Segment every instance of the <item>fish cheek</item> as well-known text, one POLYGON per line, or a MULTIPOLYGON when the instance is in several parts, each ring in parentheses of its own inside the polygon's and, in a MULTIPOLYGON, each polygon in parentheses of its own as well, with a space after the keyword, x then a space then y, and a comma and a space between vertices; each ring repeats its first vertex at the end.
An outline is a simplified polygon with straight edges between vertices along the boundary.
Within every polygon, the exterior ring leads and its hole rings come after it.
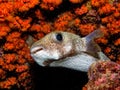
POLYGON ((43 66, 43 62, 40 57, 36 55, 32 55, 32 56, 34 60, 38 65, 43 66))
POLYGON ((41 59, 41 53, 40 55, 38 51, 37 53, 36 53, 33 55, 32 56, 34 59, 35 60, 37 61, 41 59))
POLYGON ((63 45, 60 50, 61 56, 60 60, 61 59, 65 58, 71 56, 72 56, 76 54, 74 49, 72 45, 70 44, 65 44, 67 45, 63 45))

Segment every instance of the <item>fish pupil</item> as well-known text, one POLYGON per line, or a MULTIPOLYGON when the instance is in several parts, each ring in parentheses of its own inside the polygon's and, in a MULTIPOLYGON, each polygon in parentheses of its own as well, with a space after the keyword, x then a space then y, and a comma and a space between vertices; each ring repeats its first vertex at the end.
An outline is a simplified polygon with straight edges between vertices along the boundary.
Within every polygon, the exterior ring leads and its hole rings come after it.
POLYGON ((56 36, 56 38, 58 41, 62 41, 63 39, 62 35, 60 34, 62 33, 58 33, 56 36))

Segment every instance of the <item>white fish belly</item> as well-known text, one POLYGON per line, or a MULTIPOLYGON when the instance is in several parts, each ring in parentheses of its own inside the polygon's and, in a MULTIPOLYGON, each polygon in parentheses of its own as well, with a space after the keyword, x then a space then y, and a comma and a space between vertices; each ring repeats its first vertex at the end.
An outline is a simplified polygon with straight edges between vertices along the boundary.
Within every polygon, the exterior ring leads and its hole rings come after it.
POLYGON ((76 70, 83 71, 87 72, 92 63, 96 62, 98 60, 92 56, 89 55, 85 53, 81 53, 83 54, 80 54, 70 57, 65 58, 64 60, 56 61, 50 64, 50 66, 55 67, 64 67, 76 70))

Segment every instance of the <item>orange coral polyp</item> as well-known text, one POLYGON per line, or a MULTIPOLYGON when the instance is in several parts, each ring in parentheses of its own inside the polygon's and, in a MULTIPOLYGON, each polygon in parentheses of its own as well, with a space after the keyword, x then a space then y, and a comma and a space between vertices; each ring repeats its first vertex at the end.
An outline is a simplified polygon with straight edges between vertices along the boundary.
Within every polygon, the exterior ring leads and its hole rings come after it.
POLYGON ((44 3, 49 4, 53 4, 58 5, 62 3, 62 0, 42 0, 43 2, 44 3))
POLYGON ((10 89, 13 84, 14 86, 17 82, 17 79, 15 77, 11 77, 9 78, 5 81, 0 82, 0 87, 2 87, 2 89, 10 89))
POLYGON ((75 19, 75 25, 78 26, 79 26, 80 22, 81 22, 80 19, 76 18, 78 19, 75 19))
POLYGON ((4 62, 3 58, 0 58, 0 66, 4 65, 5 62, 4 62))
POLYGON ((120 46, 120 38, 118 39, 113 43, 117 46, 120 46))
POLYGON ((7 64, 14 63, 16 60, 16 55, 14 54, 4 54, 4 57, 3 55, 4 60, 7 64))
POLYGON ((70 12, 66 12, 64 13, 60 16, 58 18, 54 23, 54 26, 56 30, 63 30, 64 31, 69 24, 69 23, 74 17, 74 15, 70 12))
POLYGON ((75 12, 77 15, 82 15, 88 12, 88 8, 84 5, 81 7, 76 9, 75 12))
POLYGON ((25 43, 25 41, 21 39, 20 39, 16 42, 14 42, 15 48, 17 50, 18 50, 24 47, 25 43))
POLYGON ((4 64, 4 66, 2 68, 7 71, 11 71, 15 70, 16 66, 13 64, 4 64))
POLYGON ((4 48, 4 50, 13 50, 14 48, 14 44, 12 43, 5 43, 4 48))
POLYGON ((31 0, 21 0, 23 1, 19 1, 14 4, 15 6, 20 12, 27 11, 31 8, 32 8, 36 5, 39 4, 39 0, 33 0, 35 1, 31 0), (19 6, 16 6, 17 5, 19 6))
POLYGON ((7 32, 0 31, 0 39, 8 34, 7 33, 7 32))
POLYGON ((98 14, 108 14, 114 11, 115 11, 115 7, 110 4, 105 4, 105 5, 100 8, 99 8, 98 12, 100 13, 98 14))
POLYGON ((30 74, 27 72, 23 72, 18 78, 19 81, 25 80, 27 77, 30 77, 30 74))
POLYGON ((36 31, 39 32, 37 33, 42 32, 46 34, 50 32, 51 31, 51 27, 49 23, 46 23, 44 22, 40 24, 33 24, 31 28, 31 31, 36 31))
POLYGON ((118 18, 119 16, 120 18, 120 13, 117 9, 114 13, 114 17, 118 18))
POLYGON ((7 36, 7 41, 10 42, 16 42, 17 41, 21 34, 18 32, 14 32, 10 34, 7 36))
POLYGON ((0 39, 1 39, 7 35, 10 31, 10 28, 6 25, 2 25, 1 23, 0 28, 0 39))
POLYGON ((87 35, 93 31, 95 30, 96 26, 92 24, 80 24, 79 26, 81 34, 85 36, 86 35, 87 35))
POLYGON ((103 38, 99 38, 95 41, 97 41, 97 43, 101 43, 105 45, 109 42, 108 41, 106 38, 102 37, 103 38))
POLYGON ((16 72, 20 73, 21 72, 27 71, 29 67, 27 66, 29 65, 19 65, 21 66, 16 66, 16 72))
POLYGON ((106 53, 110 53, 111 52, 111 48, 109 47, 108 47, 103 51, 106 53))
POLYGON ((33 24, 31 27, 31 31, 35 31, 39 32, 41 30, 41 26, 37 24, 33 24))
POLYGON ((68 0, 71 2, 75 4, 78 3, 80 3, 84 0, 68 0))
POLYGON ((10 12, 11 14, 14 9, 13 8, 13 3, 12 2, 9 2, 5 3, 0 3, 0 14, 1 12, 0 17, 5 18, 5 17, 10 15, 10 12), (7 6, 7 7, 6 8, 6 6, 7 6))
POLYGON ((7 73, 2 69, 0 69, 0 79, 3 79, 7 76, 5 74, 7 73))
POLYGON ((35 12, 37 18, 42 20, 46 19, 42 16, 44 15, 42 13, 38 8, 35 12))
POLYGON ((108 0, 91 0, 91 2, 92 6, 96 7, 100 7, 100 6, 105 4, 109 2, 108 0))
POLYGON ((18 64, 25 64, 23 63, 28 62, 23 58, 17 60, 18 64))
POLYGON ((62 0, 42 0, 42 4, 41 2, 40 7, 47 10, 52 10, 50 11, 54 10, 54 8, 58 7, 62 2, 62 0))

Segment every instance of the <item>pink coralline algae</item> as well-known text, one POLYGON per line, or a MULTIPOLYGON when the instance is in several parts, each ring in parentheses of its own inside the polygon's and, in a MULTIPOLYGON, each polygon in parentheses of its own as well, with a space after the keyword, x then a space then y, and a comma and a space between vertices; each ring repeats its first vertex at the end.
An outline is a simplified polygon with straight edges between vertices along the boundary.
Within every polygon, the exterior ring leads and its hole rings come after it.
POLYGON ((88 75, 89 80, 86 86, 87 88, 87 90, 120 90, 120 65, 114 62, 110 61, 99 61, 96 63, 92 64, 92 65, 89 70, 88 75))

